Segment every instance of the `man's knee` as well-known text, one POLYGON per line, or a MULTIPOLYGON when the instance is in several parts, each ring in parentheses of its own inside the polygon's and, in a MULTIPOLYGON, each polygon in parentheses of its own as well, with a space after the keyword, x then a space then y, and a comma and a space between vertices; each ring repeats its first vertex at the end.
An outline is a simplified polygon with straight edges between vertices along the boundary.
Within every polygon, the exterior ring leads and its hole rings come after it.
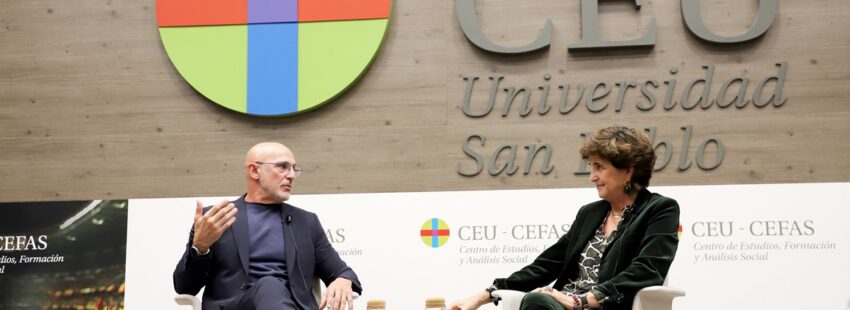
POLYGON ((520 310, 559 310, 563 308, 555 299, 545 294, 538 292, 533 292, 525 295, 522 300, 520 310))

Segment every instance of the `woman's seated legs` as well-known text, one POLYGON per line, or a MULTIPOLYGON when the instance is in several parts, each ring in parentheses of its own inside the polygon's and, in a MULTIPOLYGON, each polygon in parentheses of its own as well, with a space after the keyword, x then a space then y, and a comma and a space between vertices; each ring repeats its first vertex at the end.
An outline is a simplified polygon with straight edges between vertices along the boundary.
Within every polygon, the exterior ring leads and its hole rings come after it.
POLYGON ((558 302, 553 298, 545 294, 538 292, 532 292, 525 295, 521 301, 520 310, 564 310, 565 308, 558 302))

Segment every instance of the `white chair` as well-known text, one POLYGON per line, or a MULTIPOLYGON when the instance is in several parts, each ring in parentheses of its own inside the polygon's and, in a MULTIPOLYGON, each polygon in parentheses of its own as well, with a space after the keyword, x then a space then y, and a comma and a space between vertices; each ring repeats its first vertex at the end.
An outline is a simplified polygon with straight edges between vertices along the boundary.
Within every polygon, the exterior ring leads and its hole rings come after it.
MULTIPOLYGON (((668 287, 665 279, 665 286, 653 286, 642 289, 638 292, 633 302, 632 310, 672 310, 672 300, 677 297, 685 296, 685 291, 679 289, 668 287)), ((520 309, 520 304, 523 297, 526 293, 524 292, 509 290, 495 290, 492 295, 501 299, 500 304, 501 309, 506 310, 516 310, 520 309)))
MULTIPOLYGON (((191 306, 193 310, 202 310, 201 302, 199 298, 193 295, 185 294, 180 294, 175 297, 175 302, 179 305, 187 305, 191 306)), ((318 277, 314 277, 312 281, 312 290, 313 296, 318 304, 320 303, 322 296, 321 289, 323 285, 318 277)), ((355 292, 354 296, 355 300, 358 296, 355 292)))

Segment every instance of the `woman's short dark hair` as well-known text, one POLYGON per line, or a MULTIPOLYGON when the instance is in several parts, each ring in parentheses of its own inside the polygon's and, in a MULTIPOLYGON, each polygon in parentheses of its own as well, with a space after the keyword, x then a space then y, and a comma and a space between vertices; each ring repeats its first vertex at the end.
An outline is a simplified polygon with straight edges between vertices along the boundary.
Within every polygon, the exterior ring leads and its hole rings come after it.
POLYGON ((644 188, 648 187, 655 162, 656 156, 653 148, 646 133, 631 128, 620 126, 614 126, 603 128, 594 133, 582 146, 579 151, 583 159, 586 159, 593 155, 599 156, 611 162, 613 166, 619 169, 635 168, 632 176, 631 183, 639 185, 644 188))

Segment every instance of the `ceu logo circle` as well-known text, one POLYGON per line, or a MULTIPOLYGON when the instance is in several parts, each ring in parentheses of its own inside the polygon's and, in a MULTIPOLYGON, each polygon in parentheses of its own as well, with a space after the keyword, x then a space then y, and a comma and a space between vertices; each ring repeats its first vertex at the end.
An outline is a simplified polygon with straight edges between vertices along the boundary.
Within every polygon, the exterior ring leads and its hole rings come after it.
POLYGON ((677 234, 677 238, 680 239, 681 239, 683 231, 683 228, 681 224, 678 225, 677 234))
POLYGON ((421 239, 425 245, 433 248, 437 248, 444 245, 448 241, 450 234, 448 225, 442 219, 436 218, 432 218, 423 223, 420 232, 421 239))
POLYGON ((340 95, 362 75, 372 62, 382 42, 389 24, 392 0, 157 0, 157 19, 163 46, 176 69, 193 88, 212 101, 231 110, 251 115, 270 116, 291 115, 317 108, 340 95))

